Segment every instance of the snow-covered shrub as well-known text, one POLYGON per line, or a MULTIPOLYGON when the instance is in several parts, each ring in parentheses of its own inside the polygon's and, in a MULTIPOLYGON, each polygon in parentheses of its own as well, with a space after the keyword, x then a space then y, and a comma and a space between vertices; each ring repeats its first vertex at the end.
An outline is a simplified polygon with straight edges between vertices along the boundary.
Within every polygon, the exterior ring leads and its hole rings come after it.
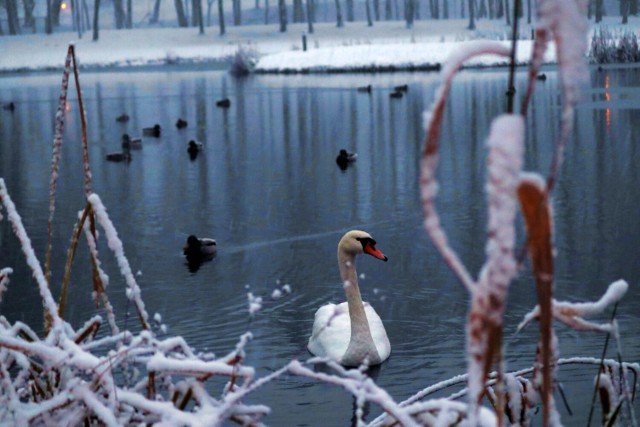
POLYGON ((229 72, 234 76, 244 76, 250 74, 254 68, 258 58, 258 53, 256 49, 248 46, 239 45, 237 50, 233 56, 231 56, 230 61, 229 72))
POLYGON ((638 38, 635 32, 631 31, 627 31, 616 33, 606 29, 601 28, 593 33, 591 40, 589 56, 590 61, 598 64, 619 63, 632 63, 640 61, 640 52, 638 44, 638 38))

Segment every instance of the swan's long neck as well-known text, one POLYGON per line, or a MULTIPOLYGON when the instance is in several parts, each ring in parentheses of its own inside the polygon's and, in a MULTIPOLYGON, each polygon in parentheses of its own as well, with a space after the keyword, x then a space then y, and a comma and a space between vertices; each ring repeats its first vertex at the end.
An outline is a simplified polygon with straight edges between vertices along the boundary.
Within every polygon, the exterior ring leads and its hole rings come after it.
POLYGON ((379 355, 374 344, 359 287, 358 282, 354 255, 339 250, 338 255, 339 266, 342 280, 346 295, 349 311, 351 330, 350 342, 343 358, 344 363, 350 360, 363 360, 366 356, 369 360, 369 363, 379 363, 379 355))

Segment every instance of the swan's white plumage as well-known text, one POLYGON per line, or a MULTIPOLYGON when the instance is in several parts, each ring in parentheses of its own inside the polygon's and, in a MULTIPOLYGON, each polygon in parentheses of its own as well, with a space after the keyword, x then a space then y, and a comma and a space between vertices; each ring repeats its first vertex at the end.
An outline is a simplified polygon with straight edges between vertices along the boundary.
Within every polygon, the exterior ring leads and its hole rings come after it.
MULTIPOLYGON (((327 304, 321 307, 316 311, 312 333, 308 345, 309 351, 318 357, 327 357, 337 361, 341 360, 347 349, 351 335, 351 323, 347 301, 340 304, 327 304)), ((385 360, 389 357, 391 349, 390 342, 381 319, 373 307, 364 301, 366 315, 373 340, 381 360, 385 360)))
POLYGON ((388 259, 381 251, 377 249, 375 240, 366 232, 358 230, 353 230, 346 233, 341 239, 338 245, 338 264, 347 301, 338 305, 328 304, 321 307, 316 311, 312 332, 308 344, 309 351, 317 356, 331 358, 346 366, 358 366, 364 363, 371 365, 380 364, 389 357, 391 349, 389 340, 382 322, 379 316, 371 306, 363 301, 359 288, 356 267, 356 257, 361 254, 367 254, 377 259, 384 261, 388 259))

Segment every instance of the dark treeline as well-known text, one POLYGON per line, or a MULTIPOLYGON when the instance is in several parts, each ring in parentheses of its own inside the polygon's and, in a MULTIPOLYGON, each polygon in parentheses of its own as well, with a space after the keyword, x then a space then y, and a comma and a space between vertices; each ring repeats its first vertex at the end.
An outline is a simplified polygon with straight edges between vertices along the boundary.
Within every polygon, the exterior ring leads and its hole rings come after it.
MULTIPOLYGON (((514 13, 531 24, 535 16, 536 0, 276 0, 272 2, 268 0, 154 0, 149 10, 134 9, 134 0, 0 0, 0 35, 12 35, 35 32, 76 31, 81 38, 84 32, 93 31, 93 40, 99 39, 99 28, 111 28, 120 29, 156 26, 161 27, 196 27, 200 33, 204 33, 205 27, 216 26, 219 34, 225 34, 227 25, 277 25, 281 32, 286 32, 288 23, 308 23, 308 33, 313 33, 313 22, 336 22, 337 27, 342 27, 347 22, 363 21, 372 26, 378 21, 401 20, 406 22, 406 27, 411 28, 416 20, 427 19, 439 20, 454 19, 468 19, 468 29, 475 29, 476 20, 504 20, 510 26, 514 13)), ((606 16, 620 17, 622 23, 627 23, 629 16, 638 16, 639 0, 589 0, 589 18, 598 23, 606 16)))

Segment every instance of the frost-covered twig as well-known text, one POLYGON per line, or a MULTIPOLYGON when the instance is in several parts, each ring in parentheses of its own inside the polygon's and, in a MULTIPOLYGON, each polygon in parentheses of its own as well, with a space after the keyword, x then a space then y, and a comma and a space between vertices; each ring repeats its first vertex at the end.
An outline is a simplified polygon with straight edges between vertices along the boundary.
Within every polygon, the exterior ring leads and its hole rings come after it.
MULTIPOLYGON (((292 373, 343 387, 351 393, 355 395, 359 390, 364 394, 367 401, 373 402, 379 405, 396 420, 404 426, 409 427, 413 426, 418 427, 418 425, 408 414, 397 405, 384 389, 380 388, 369 378, 363 381, 359 379, 340 377, 320 372, 316 372, 304 366, 299 362, 295 360, 289 363, 289 371, 292 373)), ((338 365, 329 362, 329 365, 337 369, 342 370, 338 365)))
POLYGON ((40 264, 32 247, 31 242, 22 223, 21 218, 17 211, 15 206, 8 193, 4 179, 0 178, 0 201, 4 205, 13 229, 21 244, 22 250, 26 257, 26 260, 33 273, 34 278, 38 284, 44 307, 51 317, 55 326, 60 324, 61 320, 57 312, 57 307, 49 288, 40 264))
POLYGON ((122 243, 115 228, 112 223, 100 198, 97 194, 93 193, 88 199, 100 224, 105 232, 109 248, 113 251, 116 257, 121 273, 125 279, 128 288, 127 293, 129 300, 133 301, 137 309, 140 320, 143 328, 149 330, 148 315, 145 309, 144 303, 141 298, 141 291, 136 281, 124 252, 122 243))
POLYGON ((6 267, 7 268, 2 268, 0 271, 0 302, 2 301, 2 297, 4 293, 7 289, 7 287, 10 281, 9 277, 13 272, 14 271, 10 268, 6 267))
MULTIPOLYGON (((552 305, 552 310, 554 318, 577 330, 589 331, 613 332, 613 324, 598 324, 584 320, 583 317, 602 313, 608 307, 620 301, 628 289, 627 281, 619 280, 609 285, 605 294, 598 301, 577 303, 567 302, 560 302, 554 299, 552 305)), ((532 311, 526 314, 523 320, 518 326, 519 331, 533 320, 537 319, 540 315, 540 308, 538 304, 532 311)))

